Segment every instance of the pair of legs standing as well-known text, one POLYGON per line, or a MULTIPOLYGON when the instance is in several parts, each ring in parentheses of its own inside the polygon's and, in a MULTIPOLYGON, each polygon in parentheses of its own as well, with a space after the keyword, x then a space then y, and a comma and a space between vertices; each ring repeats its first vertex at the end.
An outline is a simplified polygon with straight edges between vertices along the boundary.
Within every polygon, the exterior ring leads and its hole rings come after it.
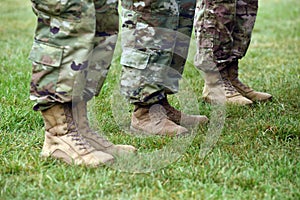
POLYGON ((256 18, 258 7, 258 0, 219 0, 217 1, 204 0, 198 1, 195 16, 195 32, 197 43, 197 52, 194 65, 204 72, 205 85, 203 92, 203 96, 206 101, 212 102, 225 95, 227 103, 232 103, 242 105, 250 104, 254 101, 263 101, 270 100, 272 96, 270 94, 256 91, 240 81, 238 77, 239 60, 245 56, 250 43, 252 33, 256 18), (215 87, 222 87, 221 91, 215 87))
POLYGON ((196 0, 163 0, 159 1, 140 1, 138 4, 131 1, 123 1, 122 6, 122 51, 121 62, 122 66, 121 87, 121 93, 129 99, 130 103, 135 105, 131 123, 131 130, 137 132, 143 132, 148 134, 167 135, 180 135, 188 133, 186 126, 201 124, 208 121, 207 116, 195 115, 187 115, 177 110, 169 104, 167 96, 178 91, 179 83, 186 62, 193 25, 193 21, 196 3, 196 0))

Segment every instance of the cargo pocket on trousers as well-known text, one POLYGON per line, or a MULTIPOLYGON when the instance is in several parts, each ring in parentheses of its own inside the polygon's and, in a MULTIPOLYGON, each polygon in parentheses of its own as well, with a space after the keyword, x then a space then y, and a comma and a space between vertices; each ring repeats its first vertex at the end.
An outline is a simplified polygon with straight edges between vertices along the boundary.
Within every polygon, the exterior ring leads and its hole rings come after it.
POLYGON ((60 72, 60 68, 62 63, 63 53, 63 48, 56 46, 43 43, 39 42, 40 41, 35 41, 33 45, 28 59, 32 61, 32 71, 31 90, 32 90, 39 95, 40 94, 51 93, 55 93, 60 72))
POLYGON ((121 65, 122 65, 126 67, 131 67, 137 69, 145 69, 147 66, 151 55, 148 53, 133 49, 129 50, 124 50, 121 56, 121 62, 120 60, 121 65))

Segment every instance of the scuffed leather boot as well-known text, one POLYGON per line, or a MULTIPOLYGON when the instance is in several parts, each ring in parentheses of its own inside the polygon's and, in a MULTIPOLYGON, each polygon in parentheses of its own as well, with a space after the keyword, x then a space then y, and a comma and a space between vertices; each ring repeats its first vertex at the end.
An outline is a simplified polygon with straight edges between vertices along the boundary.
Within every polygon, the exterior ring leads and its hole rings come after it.
POLYGON ((167 97, 160 101, 160 103, 166 111, 166 114, 169 119, 179 125, 191 127, 196 127, 194 126, 202 125, 208 122, 208 118, 206 116, 202 115, 189 115, 182 112, 176 109, 169 104, 167 97))
POLYGON ((41 156, 45 157, 49 157, 49 156, 60 159, 64 161, 69 164, 84 165, 95 167, 107 163, 111 163, 115 160, 111 155, 97 150, 90 145, 78 132, 72 115, 71 106, 70 102, 63 104, 58 104, 42 112, 43 117, 46 131, 44 144, 42 149, 41 156))
POLYGON ((73 106, 73 111, 74 117, 77 123, 79 132, 96 150, 102 151, 116 156, 120 156, 125 154, 128 153, 132 153, 136 152, 136 148, 130 145, 116 145, 112 143, 106 139, 102 136, 101 137, 98 133, 91 129, 87 115, 87 104, 84 100, 80 102, 76 102, 73 106))
POLYGON ((211 103, 224 102, 229 104, 244 105, 248 105, 253 103, 252 101, 246 98, 239 93, 233 86, 229 80, 228 76, 228 72, 224 69, 219 72, 208 72, 204 73, 205 84, 204 86, 203 93, 203 97, 206 102, 211 103))
POLYGON ((230 80, 232 85, 236 88, 236 90, 244 96, 253 101, 266 101, 271 100, 272 96, 273 95, 267 94, 269 93, 259 92, 254 90, 240 81, 238 77, 238 61, 234 61, 230 63, 227 68, 229 77, 230 80))
POLYGON ((135 105, 135 108, 132 117, 130 129, 134 132, 146 134, 150 135, 173 136, 182 136, 187 134, 188 130, 185 128, 179 125, 168 119, 166 112, 162 105, 158 104, 155 104, 151 105, 144 106, 140 105, 135 105))

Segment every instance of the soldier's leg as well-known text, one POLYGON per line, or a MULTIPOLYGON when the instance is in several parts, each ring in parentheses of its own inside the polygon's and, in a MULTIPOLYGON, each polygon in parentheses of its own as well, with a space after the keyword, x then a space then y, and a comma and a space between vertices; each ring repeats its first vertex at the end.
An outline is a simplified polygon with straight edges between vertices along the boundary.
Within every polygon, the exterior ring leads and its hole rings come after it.
POLYGON ((239 67, 238 60, 244 57, 250 44, 252 32, 254 27, 255 22, 258 8, 258 0, 237 0, 236 11, 236 15, 234 28, 232 34, 233 41, 232 54, 234 58, 231 62, 227 64, 227 67, 230 80, 232 84, 237 90, 240 93, 244 96, 254 101, 264 101, 269 100, 273 97, 270 94, 262 92, 258 92, 254 90, 239 80, 238 75, 239 74, 238 69, 239 67))
POLYGON ((196 1, 194 0, 182 0, 178 3, 179 9, 179 15, 178 26, 176 30, 174 30, 176 33, 176 38, 174 50, 172 59, 171 64, 171 68, 172 68, 179 72, 180 75, 182 75, 187 58, 189 49, 190 41, 192 36, 193 26, 194 15, 195 11, 196 1))
POLYGON ((73 88, 75 80, 80 71, 88 66, 88 61, 87 57, 94 47, 93 41, 94 39, 95 15, 94 4, 87 1, 80 2, 73 0, 65 1, 45 2, 32 0, 33 4, 33 9, 37 16, 37 24, 34 43, 29 57, 32 61, 33 71, 30 91, 31 93, 31 99, 36 101, 35 110, 42 110, 49 107, 57 102, 64 103, 72 101, 73 88))
POLYGON ((101 89, 106 78, 106 76, 110 68, 111 64, 118 37, 119 25, 118 0, 93 0, 95 5, 95 19, 96 21, 95 28, 94 47, 92 51, 89 56, 89 64, 87 68, 79 75, 81 75, 80 79, 84 79, 85 83, 83 88, 78 89, 78 93, 82 92, 81 96, 86 100, 98 95, 101 89))
POLYGON ((149 103, 156 102, 164 98, 164 88, 167 87, 171 90, 177 90, 171 85, 173 81, 164 77, 166 74, 171 64, 176 38, 176 31, 178 24, 178 4, 174 1, 170 0, 156 1, 140 1, 136 4, 131 0, 122 0, 122 51, 121 63, 123 66, 121 84, 121 91, 125 96, 129 98, 131 103, 149 103))
POLYGON ((82 71, 77 78, 77 84, 74 89, 76 95, 80 94, 80 98, 73 97, 73 104, 76 104, 73 108, 74 119, 78 122, 78 131, 95 149, 117 156, 121 156, 129 152, 135 152, 136 150, 133 146, 127 145, 115 145, 109 141, 103 136, 94 131, 90 126, 87 114, 87 101, 94 96, 98 95, 103 85, 110 67, 118 37, 119 25, 118 0, 109 1, 107 0, 94 0, 95 7, 96 23, 94 42, 94 50, 89 54, 88 61, 89 63, 87 68, 82 71))
POLYGON ((61 159, 68 163, 82 164, 87 165, 97 166, 101 164, 113 161, 113 157, 109 154, 97 150, 88 143, 84 137, 78 132, 78 128, 72 110, 72 102, 74 94, 74 88, 78 75, 89 66, 88 55, 93 51, 94 45, 96 17, 95 16, 95 7, 92 1, 83 1, 79 2, 74 0, 65 1, 45 2, 32 0, 33 4, 33 9, 37 17, 37 26, 35 34, 35 38, 30 57, 33 67, 33 71, 30 91, 32 100, 36 101, 35 110, 41 110, 44 121, 46 132, 42 155, 47 157, 50 156, 61 159), (75 141, 82 141, 79 143, 75 141))
POLYGON ((87 56, 93 48, 94 29, 95 23, 93 16, 95 16, 94 4, 87 1, 80 2, 76 1, 61 1, 45 2, 32 0, 33 4, 33 9, 37 17, 37 26, 34 39, 35 38, 30 57, 33 67, 33 71, 31 85, 31 99, 36 101, 35 110, 41 110, 45 125, 45 139, 41 155, 46 157, 50 156, 55 158, 59 158, 68 163, 81 164, 94 166, 113 161, 113 157, 109 154, 97 150, 89 145, 87 141, 78 133, 72 113, 72 96, 74 83, 77 75, 81 69, 87 66, 87 56), (81 141, 80 143, 75 141, 81 141))
MULTIPOLYGON (((176 40, 172 59, 170 68, 174 69, 169 74, 169 76, 174 76, 174 85, 179 89, 179 81, 182 75, 187 59, 193 28, 193 22, 195 10, 196 2, 195 0, 182 0, 178 2, 179 8, 179 17, 178 26, 176 30, 176 40)), ((183 113, 172 106, 170 104, 167 97, 171 94, 178 91, 171 91, 166 88, 165 98, 162 100, 162 104, 166 111, 168 118, 177 124, 180 124, 184 126, 194 126, 202 124, 207 122, 208 120, 207 116, 195 115, 190 115, 183 113)))
POLYGON ((234 25, 235 3, 236 0, 221 0, 217 1, 203 0, 197 2, 194 22, 197 50, 195 61, 196 67, 205 72, 208 71, 216 71, 221 70, 225 67, 221 64, 228 61, 231 61, 231 51, 233 43, 233 39, 231 35, 234 25))
POLYGON ((135 108, 132 119, 131 128, 136 131, 143 131, 148 134, 171 135, 178 135, 186 133, 187 129, 176 124, 169 120, 161 108, 160 101, 165 98, 165 89, 167 88, 171 91, 175 92, 179 88, 172 83, 176 83, 178 76, 169 76, 172 58, 176 41, 176 30, 178 26, 179 14, 179 9, 178 2, 174 0, 150 1, 144 1, 134 2, 131 0, 122 0, 122 50, 121 63, 123 67, 121 81, 121 93, 127 97, 131 103, 135 104, 135 108), (152 117, 150 116, 151 112, 154 113, 152 117))
POLYGON ((197 50, 195 58, 195 66, 204 72, 205 85, 203 91, 203 97, 205 101, 210 102, 219 101, 225 98, 225 102, 243 105, 250 104, 253 102, 242 96, 232 85, 228 78, 228 74, 226 70, 226 63, 231 62, 233 58, 231 52, 233 45, 233 39, 231 34, 234 27, 235 12, 236 6, 236 0, 226 0, 214 1, 204 0, 202 1, 198 1, 195 16, 195 21, 194 21, 197 50))

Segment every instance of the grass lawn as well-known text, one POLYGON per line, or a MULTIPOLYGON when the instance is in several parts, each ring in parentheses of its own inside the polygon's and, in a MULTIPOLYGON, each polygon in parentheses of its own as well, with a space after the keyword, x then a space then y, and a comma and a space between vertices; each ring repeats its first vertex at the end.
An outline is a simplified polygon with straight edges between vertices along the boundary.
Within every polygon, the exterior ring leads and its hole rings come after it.
MULTIPOLYGON (((94 169, 80 166, 70 166, 58 160, 50 159, 41 159, 39 155, 43 144, 44 135, 43 122, 40 114, 32 111, 33 102, 29 101, 29 87, 31 75, 31 63, 27 58, 32 44, 35 19, 30 6, 30 1, 10 0, 0 0, 0 7, 0 163, 0 200, 17 199, 144 199, 260 199, 296 200, 300 198, 300 109, 300 0, 261 0, 257 21, 248 53, 241 63, 241 79, 259 91, 267 91, 273 95, 273 101, 248 107, 230 106, 226 108, 226 117, 222 133, 214 147, 202 160, 199 153, 205 138, 206 128, 200 130, 198 134, 176 162, 148 173, 131 173, 105 166, 94 169)), ((100 96, 93 102, 97 112, 92 113, 101 128, 114 143, 131 143, 143 152, 151 152, 167 143, 169 139, 153 138, 137 138, 126 135, 116 122, 111 107, 111 92, 115 87, 120 69, 118 63, 119 51, 118 49, 115 61, 100 96)), ((198 102, 202 114, 211 115, 212 107, 203 103, 201 97, 203 82, 201 74, 188 62, 184 74, 184 78, 192 88, 198 102)))

